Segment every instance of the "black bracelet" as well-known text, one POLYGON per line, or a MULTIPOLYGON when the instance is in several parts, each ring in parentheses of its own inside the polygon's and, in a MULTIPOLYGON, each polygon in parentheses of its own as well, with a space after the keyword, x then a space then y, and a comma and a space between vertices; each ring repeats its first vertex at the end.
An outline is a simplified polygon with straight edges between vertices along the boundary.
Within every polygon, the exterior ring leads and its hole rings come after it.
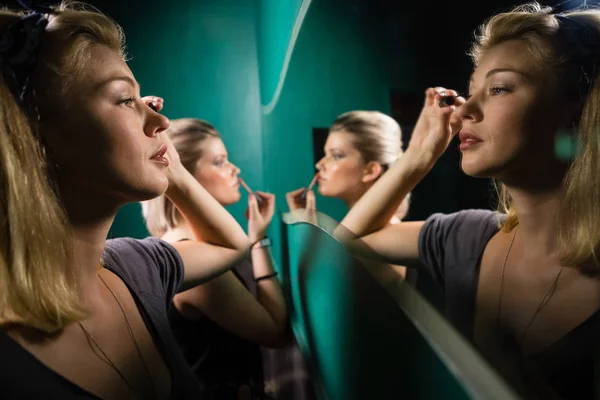
POLYGON ((259 281, 275 277, 279 274, 276 271, 270 274, 265 275, 254 279, 255 282, 259 282, 259 281))

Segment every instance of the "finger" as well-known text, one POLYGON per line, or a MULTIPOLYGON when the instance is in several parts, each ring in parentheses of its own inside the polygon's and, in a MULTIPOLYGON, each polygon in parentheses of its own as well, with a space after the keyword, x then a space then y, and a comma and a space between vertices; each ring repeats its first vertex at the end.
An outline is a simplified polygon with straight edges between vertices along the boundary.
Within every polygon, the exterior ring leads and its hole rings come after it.
POLYGON ((442 108, 454 105, 454 106, 458 106, 464 102, 464 98, 460 97, 458 93, 454 90, 447 90, 440 93, 439 97, 435 97, 437 102, 439 100, 438 104, 440 108, 442 108))
POLYGON ((258 190, 253 192, 261 198, 265 200, 269 200, 270 198, 274 197, 274 195, 270 193, 259 191, 258 190))
POLYGON ((438 98, 439 94, 443 93, 446 89, 442 87, 438 86, 439 87, 428 88, 425 93, 426 93, 425 106, 430 106, 434 105, 436 102, 439 102, 438 98))
POLYGON ((450 89, 445 89, 440 92, 440 94, 441 96, 446 97, 450 96, 452 97, 456 97, 458 96, 458 92, 454 90, 450 89))
POLYGON ((286 196, 286 202, 290 211, 295 209, 298 207, 296 207, 294 199, 288 196, 286 196))
POLYGON ((266 205, 270 207, 270 206, 275 204, 275 195, 273 194, 259 191, 255 191, 255 194, 259 196, 266 205))
POLYGON ((259 205, 258 206, 258 201, 255 196, 248 196, 248 201, 249 215, 252 217, 260 214, 259 205))
POLYGON ((458 131, 457 127, 459 123, 456 119, 452 119, 455 111, 457 107, 453 105, 451 106, 445 107, 440 110, 438 121, 438 125, 437 129, 441 132, 445 132, 449 141, 458 131))
POLYGON ((299 195, 303 192, 305 188, 299 188, 301 189, 297 189, 289 192, 285 195, 288 196, 295 197, 299 195))
POLYGON ((275 196, 270 196, 266 201, 265 199, 265 204, 262 209, 262 214, 267 224, 270 224, 275 213, 275 196))
POLYGON ((315 210, 316 208, 316 198, 314 193, 315 192, 311 190, 306 192, 306 208, 315 210))
POLYGON ((152 102, 157 112, 159 112, 163 109, 164 105, 164 99, 160 97, 153 96, 152 99, 153 99, 152 102))
POLYGON ((462 129, 462 121, 460 117, 459 117, 455 111, 451 115, 450 120, 449 122, 453 137, 456 133, 462 129))
POLYGON ((156 107, 156 112, 160 112, 163 108, 164 106, 163 102, 153 102, 155 109, 156 107))
POLYGON ((458 107, 466 103, 466 99, 463 97, 459 95, 458 94, 455 98, 455 100, 454 105, 458 107))
POLYGON ((427 107, 433 105, 435 98, 434 100, 435 93, 436 93, 434 88, 428 88, 425 92, 425 98, 424 107, 427 107))

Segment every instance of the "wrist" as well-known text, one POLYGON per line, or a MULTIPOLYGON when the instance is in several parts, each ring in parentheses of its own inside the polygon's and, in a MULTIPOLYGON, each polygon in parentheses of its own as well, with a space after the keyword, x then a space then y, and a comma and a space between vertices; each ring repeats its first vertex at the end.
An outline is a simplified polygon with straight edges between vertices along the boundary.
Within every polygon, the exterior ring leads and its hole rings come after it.
POLYGON ((256 233, 250 233, 248 236, 249 240, 252 245, 262 240, 267 237, 266 232, 260 232, 256 233))
POLYGON ((437 158, 430 152, 417 148, 413 148, 409 147, 404 154, 397 162, 404 164, 411 170, 417 173, 427 174, 431 169, 437 160, 437 158))
POLYGON ((169 173, 167 174, 168 180, 168 187, 165 193, 168 197, 177 197, 177 195, 186 192, 186 188, 190 186, 190 177, 195 181, 192 175, 180 164, 177 165, 173 165, 169 167, 169 173))
POLYGON ((251 250, 252 250, 271 247, 272 243, 271 239, 268 236, 264 236, 264 237, 258 240, 254 241, 252 241, 251 250))

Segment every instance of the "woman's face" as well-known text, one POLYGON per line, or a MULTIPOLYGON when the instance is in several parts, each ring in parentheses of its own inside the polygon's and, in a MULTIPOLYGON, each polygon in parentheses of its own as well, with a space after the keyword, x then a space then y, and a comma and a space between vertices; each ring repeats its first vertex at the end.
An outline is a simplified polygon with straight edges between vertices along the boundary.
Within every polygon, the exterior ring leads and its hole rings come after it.
POLYGON ((352 139, 352 134, 344 131, 338 131, 329 133, 325 146, 325 157, 320 160, 315 166, 319 172, 318 185, 318 190, 320 194, 326 197, 340 198, 348 204, 352 204, 358 200, 371 185, 373 181, 368 174, 367 166, 358 150, 354 147, 352 139))
POLYGON ((167 118, 154 112, 141 101, 139 86, 127 65, 116 52, 104 46, 96 46, 90 50, 90 61, 69 91, 65 112, 42 121, 41 129, 49 154, 50 160, 57 165, 57 172, 61 193, 66 196, 73 196, 86 202, 91 198, 104 203, 112 202, 123 203, 150 199, 163 193, 169 184, 165 173, 167 166, 155 157, 165 146, 161 133, 170 125, 167 118))
POLYGON ((554 155, 555 135, 565 119, 565 104, 561 104, 558 100, 556 85, 541 71, 540 66, 529 54, 526 44, 518 41, 508 41, 497 45, 485 52, 473 74, 469 87, 470 97, 465 104, 457 108, 456 114, 462 121, 462 128, 459 133, 462 157, 461 164, 463 171, 470 176, 491 177, 507 182, 528 179, 534 179, 558 163, 554 155))
POLYGON ((224 145, 221 139, 216 137, 210 137, 202 143, 202 156, 197 162, 194 176, 213 197, 223 205, 230 205, 239 201, 241 196, 240 194, 238 177, 241 170, 228 160, 228 154, 224 145))

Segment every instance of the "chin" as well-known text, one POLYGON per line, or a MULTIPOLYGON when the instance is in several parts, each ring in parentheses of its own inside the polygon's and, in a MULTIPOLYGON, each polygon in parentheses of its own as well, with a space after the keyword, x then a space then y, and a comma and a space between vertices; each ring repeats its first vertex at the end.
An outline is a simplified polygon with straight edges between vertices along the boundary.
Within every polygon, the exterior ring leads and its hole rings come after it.
POLYGON ((230 196, 219 198, 215 197, 220 204, 224 206, 229 206, 235 204, 240 201, 241 197, 240 193, 239 192, 230 196))
POLYGON ((147 177, 146 179, 126 180, 121 181, 120 187, 117 191, 130 201, 143 201, 152 199, 164 194, 168 187, 168 180, 164 174, 160 174, 157 176, 147 177))
POLYGON ((138 189, 137 193, 134 195, 135 201, 143 201, 152 199, 162 195, 165 193, 168 187, 168 183, 164 185, 156 185, 151 187, 147 187, 138 189))
POLYGON ((495 178, 496 174, 492 171, 497 170, 488 164, 483 165, 483 163, 469 162, 465 162, 462 159, 461 164, 461 170, 467 175, 474 178, 495 178))
POLYGON ((319 194, 325 197, 330 197, 326 189, 323 188, 323 186, 319 185, 317 191, 319 194))

